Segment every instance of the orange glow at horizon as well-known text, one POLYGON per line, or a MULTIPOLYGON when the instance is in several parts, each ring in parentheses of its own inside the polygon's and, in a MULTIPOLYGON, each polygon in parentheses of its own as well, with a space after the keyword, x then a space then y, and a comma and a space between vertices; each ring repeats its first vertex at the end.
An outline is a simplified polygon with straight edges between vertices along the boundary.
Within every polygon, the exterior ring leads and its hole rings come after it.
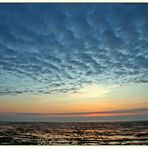
MULTIPOLYGON (((144 91, 141 96, 142 97, 137 96, 139 95, 138 89, 139 90, 140 86, 138 84, 137 89, 137 91, 133 91, 137 87, 134 85, 133 87, 131 86, 121 87, 117 86, 109 86, 103 87, 105 86, 90 85, 92 86, 87 86, 74 93, 59 94, 51 95, 50 94, 46 95, 45 94, 39 95, 25 95, 11 96, 6 96, 0 97, 1 101, 0 106, 0 112, 17 112, 24 113, 22 112, 35 113, 52 113, 85 112, 98 112, 102 111, 121 110, 125 109, 144 108, 148 108, 148 104, 147 97, 145 97, 147 92, 144 91), (128 91, 130 87, 132 91, 128 91), (136 97, 140 97, 138 98, 136 100, 136 97)), ((94 114, 92 115, 88 115, 91 116, 95 116, 94 114)))

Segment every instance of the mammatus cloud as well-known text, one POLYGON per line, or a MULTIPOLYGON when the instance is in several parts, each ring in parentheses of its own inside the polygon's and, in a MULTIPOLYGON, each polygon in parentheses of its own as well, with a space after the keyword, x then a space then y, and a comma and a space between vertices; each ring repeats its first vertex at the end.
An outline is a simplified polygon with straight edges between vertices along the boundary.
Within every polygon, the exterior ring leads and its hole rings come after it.
POLYGON ((72 92, 81 89, 82 85, 93 84, 98 84, 105 83, 115 85, 113 84, 134 83, 148 83, 148 32, 148 5, 146 4, 0 4, 0 94, 41 93, 59 93, 72 92))

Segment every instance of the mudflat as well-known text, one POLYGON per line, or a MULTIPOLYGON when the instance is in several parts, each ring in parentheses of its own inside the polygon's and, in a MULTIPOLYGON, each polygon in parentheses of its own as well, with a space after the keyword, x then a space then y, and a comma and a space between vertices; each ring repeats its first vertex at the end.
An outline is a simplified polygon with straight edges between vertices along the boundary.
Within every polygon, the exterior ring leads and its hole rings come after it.
POLYGON ((66 123, 60 122, 62 123, 54 122, 0 122, 0 145, 148 145, 148 121, 142 121, 134 122, 136 121, 132 122, 92 122, 88 123, 84 122, 85 123, 79 122, 64 122, 66 123))

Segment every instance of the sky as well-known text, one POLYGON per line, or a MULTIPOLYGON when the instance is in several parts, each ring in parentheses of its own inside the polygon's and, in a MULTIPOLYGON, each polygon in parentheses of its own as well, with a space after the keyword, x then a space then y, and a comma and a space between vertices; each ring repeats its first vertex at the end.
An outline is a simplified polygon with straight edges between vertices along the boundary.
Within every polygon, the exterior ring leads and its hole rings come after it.
POLYGON ((0 120, 7 121, 17 120, 34 121, 89 121, 112 120, 148 120, 148 26, 148 4, 105 3, 107 4, 99 3, 92 4, 82 3, 73 4, 63 3, 39 3, 33 4, 29 3, 13 4, 1 4, 0 5, 0 120))

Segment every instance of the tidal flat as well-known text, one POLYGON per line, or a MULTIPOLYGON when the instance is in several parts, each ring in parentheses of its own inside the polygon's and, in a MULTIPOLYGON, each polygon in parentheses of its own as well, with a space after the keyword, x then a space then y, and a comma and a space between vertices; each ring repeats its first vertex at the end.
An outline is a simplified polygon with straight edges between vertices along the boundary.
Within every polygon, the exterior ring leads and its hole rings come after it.
POLYGON ((0 122, 0 145, 148 145, 148 121, 126 122, 121 122, 117 121, 119 122, 83 122, 85 123, 79 122, 60 122, 62 123, 54 122, 0 122))

